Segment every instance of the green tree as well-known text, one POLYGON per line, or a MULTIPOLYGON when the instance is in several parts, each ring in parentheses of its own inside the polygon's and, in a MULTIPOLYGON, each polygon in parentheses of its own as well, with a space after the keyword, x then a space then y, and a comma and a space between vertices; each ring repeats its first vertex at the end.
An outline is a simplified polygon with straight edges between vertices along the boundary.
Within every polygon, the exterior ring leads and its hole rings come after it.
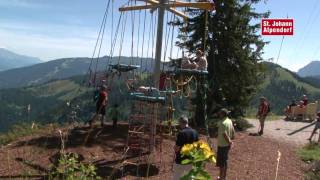
MULTIPOLYGON (((263 13, 257 13, 252 6, 261 0, 216 0, 215 3, 216 10, 213 12, 206 12, 189 9, 188 13, 194 17, 189 20, 187 28, 183 27, 179 37, 182 40, 177 44, 193 53, 198 49, 204 47, 207 54, 209 75, 208 77, 209 87, 207 91, 208 97, 207 103, 209 114, 213 112, 218 108, 222 106, 227 106, 233 112, 233 116, 238 116, 243 115, 243 109, 248 105, 250 100, 262 78, 260 78, 262 68, 260 62, 262 59, 263 48, 266 42, 264 42, 259 34, 260 25, 259 18, 268 17, 269 12, 263 13), (207 24, 208 30, 206 31, 206 26, 207 24)), ((193 101, 197 104, 196 117, 197 125, 204 125, 203 109, 204 105, 202 100, 203 94, 198 89, 196 101, 193 101)))

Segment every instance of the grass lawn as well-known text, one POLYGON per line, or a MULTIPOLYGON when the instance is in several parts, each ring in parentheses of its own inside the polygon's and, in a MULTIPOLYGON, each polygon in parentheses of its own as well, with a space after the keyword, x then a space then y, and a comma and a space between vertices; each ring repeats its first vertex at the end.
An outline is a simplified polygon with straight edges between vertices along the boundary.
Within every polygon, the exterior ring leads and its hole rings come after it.
POLYGON ((311 143, 298 150, 298 152, 297 152, 300 158, 304 161, 310 163, 311 166, 310 167, 306 172, 306 179, 320 179, 320 145, 313 143, 311 143))
POLYGON ((300 158, 304 161, 320 161, 320 145, 313 143, 311 144, 309 144, 298 150, 298 154, 300 158))

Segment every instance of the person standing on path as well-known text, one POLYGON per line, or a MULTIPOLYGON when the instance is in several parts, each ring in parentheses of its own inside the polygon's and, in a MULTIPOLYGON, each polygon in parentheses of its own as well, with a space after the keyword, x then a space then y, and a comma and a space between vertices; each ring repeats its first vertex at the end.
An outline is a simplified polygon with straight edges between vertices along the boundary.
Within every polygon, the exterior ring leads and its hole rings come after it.
MULTIPOLYGON (((310 136, 308 139, 311 143, 311 141, 313 136, 316 132, 319 128, 320 130, 320 110, 318 113, 317 111, 317 116, 316 120, 315 127, 310 136)), ((320 136, 319 134, 318 143, 320 143, 320 136)))
POLYGON ((221 118, 221 120, 218 124, 218 141, 217 160, 216 164, 219 169, 220 169, 220 173, 218 179, 223 180, 225 180, 227 175, 227 164, 229 151, 233 145, 233 141, 232 140, 234 139, 235 133, 234 127, 232 121, 228 117, 229 112, 227 109, 223 108, 219 111, 219 118, 221 118))
POLYGON ((173 170, 174 170, 173 180, 179 180, 180 178, 181 177, 187 173, 192 169, 192 165, 188 164, 189 165, 183 165, 181 164, 183 160, 189 158, 187 157, 182 157, 181 152, 181 148, 186 144, 191 144, 199 140, 199 136, 196 130, 192 129, 188 124, 188 118, 185 116, 181 116, 179 120, 179 125, 181 129, 177 136, 176 144, 174 148, 175 152, 175 162, 173 170))
POLYGON ((256 116, 259 120, 260 124, 260 130, 259 128, 258 133, 260 136, 263 135, 265 120, 267 116, 270 111, 270 108, 269 103, 268 103, 266 98, 264 97, 260 97, 260 104, 258 108, 258 111, 256 116))

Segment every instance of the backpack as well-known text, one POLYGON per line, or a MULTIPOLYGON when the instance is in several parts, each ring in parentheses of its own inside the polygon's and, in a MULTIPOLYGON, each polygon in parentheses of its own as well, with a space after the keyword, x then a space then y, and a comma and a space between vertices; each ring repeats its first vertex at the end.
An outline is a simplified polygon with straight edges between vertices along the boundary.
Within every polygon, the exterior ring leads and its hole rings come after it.
POLYGON ((271 110, 270 102, 269 104, 268 102, 267 108, 267 112, 268 114, 271 110))

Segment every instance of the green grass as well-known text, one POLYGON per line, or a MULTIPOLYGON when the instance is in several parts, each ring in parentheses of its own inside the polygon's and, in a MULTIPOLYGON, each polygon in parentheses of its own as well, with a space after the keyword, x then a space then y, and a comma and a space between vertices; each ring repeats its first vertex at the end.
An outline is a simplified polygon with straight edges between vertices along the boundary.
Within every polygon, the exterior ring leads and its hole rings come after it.
POLYGON ((304 161, 311 165, 305 173, 305 179, 320 180, 320 169, 319 165, 320 159, 320 145, 313 143, 312 143, 305 146, 297 151, 298 156, 304 161))
POLYGON ((320 159, 320 145, 319 145, 312 143, 313 144, 309 144, 298 150, 298 154, 300 158, 304 161, 319 161, 320 159))
POLYGON ((42 132, 48 132, 49 128, 53 128, 57 125, 49 126, 42 126, 35 124, 22 123, 20 124, 14 125, 7 133, 1 134, 0 135, 0 145, 6 145, 22 137, 29 136, 29 135, 38 134, 42 132))
POLYGON ((278 81, 284 80, 283 81, 287 80, 292 82, 296 84, 298 87, 302 87, 306 89, 308 92, 313 93, 320 92, 320 90, 307 83, 299 81, 296 79, 288 72, 282 68, 279 67, 276 69, 279 74, 278 81))

